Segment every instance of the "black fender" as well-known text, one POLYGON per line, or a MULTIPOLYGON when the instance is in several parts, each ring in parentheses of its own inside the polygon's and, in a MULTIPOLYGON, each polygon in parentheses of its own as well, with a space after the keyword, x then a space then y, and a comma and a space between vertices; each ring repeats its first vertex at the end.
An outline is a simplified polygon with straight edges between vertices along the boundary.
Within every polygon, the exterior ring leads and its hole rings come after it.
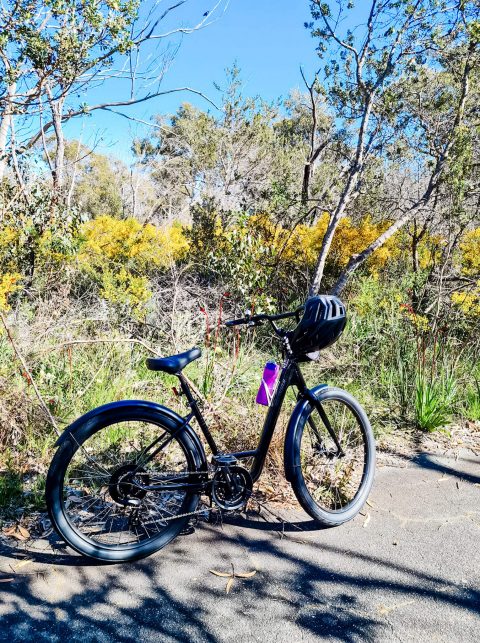
POLYGON ((309 400, 312 396, 319 398, 321 393, 328 388, 328 384, 321 384, 309 390, 307 395, 303 395, 296 404, 289 421, 285 436, 284 453, 284 464, 285 476, 288 482, 292 481, 295 467, 298 466, 294 461, 294 455, 296 451, 295 445, 299 435, 299 429, 305 422, 308 415, 311 411, 311 403, 309 400))
POLYGON ((55 446, 59 446, 65 443, 72 434, 81 430, 80 439, 83 433, 89 433, 96 425, 100 429, 108 416, 114 413, 116 417, 121 419, 123 415, 133 420, 135 410, 146 411, 151 414, 153 420, 160 419, 165 428, 172 431, 178 430, 183 425, 180 431, 186 433, 197 451, 196 458, 197 470, 208 471, 208 464, 203 446, 199 438, 191 426, 179 415, 167 407, 153 402, 141 400, 123 400, 106 404, 96 408, 83 415, 68 426, 56 441, 55 446))

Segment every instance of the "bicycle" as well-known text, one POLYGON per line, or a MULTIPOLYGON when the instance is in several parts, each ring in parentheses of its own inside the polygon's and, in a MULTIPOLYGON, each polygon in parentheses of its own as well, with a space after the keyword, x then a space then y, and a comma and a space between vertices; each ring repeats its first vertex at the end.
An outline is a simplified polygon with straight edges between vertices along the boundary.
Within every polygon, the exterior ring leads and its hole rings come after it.
POLYGON ((164 406, 149 401, 129 400, 107 404, 91 411, 71 424, 56 442, 57 450, 50 465, 46 485, 46 501, 52 523, 57 531, 72 548, 87 557, 114 562, 137 560, 163 548, 179 534, 198 511, 200 497, 206 494, 212 504, 224 511, 237 511, 246 507, 254 483, 259 479, 287 390, 291 385, 297 389, 297 402, 287 426, 284 447, 285 475, 302 507, 320 526, 336 526, 353 519, 367 499, 373 482, 375 463, 375 441, 367 416, 358 402, 348 392, 322 384, 309 389, 300 369, 299 363, 317 357, 310 349, 321 349, 336 341, 343 331, 346 319, 345 307, 337 297, 325 296, 312 298, 295 311, 272 315, 260 314, 228 321, 225 326, 270 324, 282 343, 284 362, 256 449, 230 453, 220 452, 182 370, 201 356, 198 347, 171 357, 147 359, 148 369, 176 375, 190 411, 183 417, 164 406), (190 423, 193 418, 197 421, 212 455, 209 464, 202 443, 190 423), (298 326, 292 331, 283 330, 276 322, 294 317, 298 326), (253 461, 249 470, 238 463, 248 459, 253 461))

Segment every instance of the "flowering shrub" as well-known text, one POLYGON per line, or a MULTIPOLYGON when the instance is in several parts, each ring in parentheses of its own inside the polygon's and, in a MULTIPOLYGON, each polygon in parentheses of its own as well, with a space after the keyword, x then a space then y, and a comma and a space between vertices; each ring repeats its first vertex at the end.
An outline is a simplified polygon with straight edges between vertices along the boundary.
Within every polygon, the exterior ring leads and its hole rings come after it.
MULTIPOLYGON (((275 226, 267 215, 251 217, 249 226, 255 231, 274 248, 279 258, 297 265, 307 265, 312 268, 317 260, 329 219, 328 213, 324 213, 313 226, 300 224, 292 232, 280 226, 275 226)), ((388 222, 374 223, 368 214, 356 225, 349 216, 341 220, 334 238, 328 260, 329 266, 345 267, 352 254, 360 252, 379 236, 389 226, 388 222)), ((369 272, 376 272, 385 265, 388 260, 399 253, 395 244, 397 240, 393 237, 373 254, 368 263, 369 272)))
POLYGON ((78 260, 82 269, 99 284, 101 295, 113 303, 127 304, 139 312, 151 296, 148 278, 155 269, 165 269, 185 255, 188 245, 179 225, 162 228, 149 224, 144 225, 134 218, 121 220, 108 216, 101 216, 84 224, 81 230, 82 240, 78 256, 78 260))
POLYGON ((18 290, 19 290, 20 286, 21 275, 17 273, 7 273, 0 276, 0 310, 8 310, 10 307, 8 301, 9 296, 18 290))
POLYGON ((460 245, 461 259, 461 269, 464 275, 475 276, 480 275, 480 228, 476 228, 466 233, 460 245))
MULTIPOLYGON (((460 250, 460 270, 463 275, 474 278, 480 276, 480 228, 476 228, 467 232, 459 246, 460 250)), ((480 317, 480 278, 468 291, 455 292, 451 295, 451 299, 454 305, 462 311, 462 313, 468 317, 480 317)))
POLYGON ((402 312, 410 321, 417 330, 421 332, 425 332, 429 330, 429 321, 427 317, 423 315, 416 313, 413 308, 411 304, 407 303, 401 303, 400 308, 402 312))
POLYGON ((480 316, 480 280, 477 284, 476 292, 456 292, 451 295, 451 300, 463 313, 469 317, 475 317, 480 316))

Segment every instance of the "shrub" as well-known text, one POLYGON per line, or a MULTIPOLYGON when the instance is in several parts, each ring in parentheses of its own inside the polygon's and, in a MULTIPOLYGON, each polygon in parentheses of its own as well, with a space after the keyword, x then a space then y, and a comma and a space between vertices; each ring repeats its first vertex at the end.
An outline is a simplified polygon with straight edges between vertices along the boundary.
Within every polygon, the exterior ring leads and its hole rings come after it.
POLYGON ((83 237, 78 256, 79 264, 82 270, 98 284, 101 296, 112 303, 125 304, 137 312, 141 312, 143 305, 152 297, 148 278, 156 270, 164 270, 185 255, 188 245, 180 226, 175 224, 168 227, 162 228, 149 224, 144 225, 134 218, 121 220, 108 216, 102 216, 84 224, 81 230, 83 237))
POLYGON ((7 273, 0 276, 0 310, 9 310, 9 305, 8 300, 10 296, 20 288, 21 275, 17 273, 7 273))

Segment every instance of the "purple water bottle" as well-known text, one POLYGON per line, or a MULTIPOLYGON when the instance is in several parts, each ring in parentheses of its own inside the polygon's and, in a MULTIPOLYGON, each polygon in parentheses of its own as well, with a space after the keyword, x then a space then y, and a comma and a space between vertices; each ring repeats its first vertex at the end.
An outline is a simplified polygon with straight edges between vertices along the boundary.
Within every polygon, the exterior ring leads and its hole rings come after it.
POLYGON ((266 406, 270 405, 278 375, 280 370, 280 366, 274 362, 267 362, 264 369, 260 386, 256 398, 256 403, 266 406))

